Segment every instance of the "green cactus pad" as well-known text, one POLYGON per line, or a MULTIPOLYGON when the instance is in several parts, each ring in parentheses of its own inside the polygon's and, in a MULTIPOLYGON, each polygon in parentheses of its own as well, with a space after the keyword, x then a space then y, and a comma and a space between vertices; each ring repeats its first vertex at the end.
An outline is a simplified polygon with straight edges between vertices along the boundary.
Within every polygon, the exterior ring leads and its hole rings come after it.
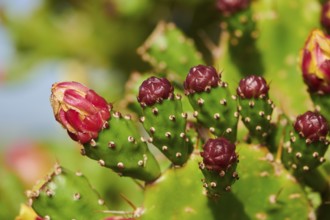
POLYGON ((292 127, 292 130, 287 130, 290 132, 286 132, 285 141, 283 144, 282 162, 287 168, 292 170, 299 175, 304 172, 307 172, 314 169, 318 166, 322 164, 325 160, 324 156, 329 144, 327 140, 308 143, 308 140, 300 136, 298 132, 296 132, 292 127))
POLYGON ((221 25, 222 29, 227 30, 230 35, 230 40, 228 45, 228 49, 230 57, 233 63, 239 68, 241 75, 252 74, 261 75, 264 70, 261 54, 259 50, 256 45, 256 40, 258 35, 258 31, 256 27, 256 24, 251 7, 234 14, 228 16, 224 16, 221 25))
MULTIPOLYGON (((241 68, 236 62, 232 56, 227 56, 229 50, 230 38, 224 40, 219 49, 223 52, 223 56, 219 56, 214 65, 215 66, 220 66, 225 70, 232 74, 225 74, 221 77, 231 84, 239 81, 243 74, 262 74, 271 84, 270 95, 273 101, 290 115, 296 115, 311 108, 311 104, 297 62, 299 54, 310 31, 319 25, 319 20, 320 6, 318 0, 312 0, 297 2, 289 2, 286 0, 279 0, 273 1, 261 0, 259 1, 253 1, 251 9, 252 9, 257 28, 255 35, 255 45, 261 56, 260 58, 261 66, 260 70, 251 72, 241 68)), ((243 63, 259 66, 258 64, 248 60, 257 58, 251 57, 241 56, 238 60, 243 63)), ((238 45, 237 51, 243 51, 238 45)))
POLYGON ((148 149, 147 145, 140 135, 138 130, 130 116, 123 116, 118 112, 112 112, 112 116, 109 121, 109 127, 102 130, 96 140, 93 140, 89 143, 84 145, 83 154, 93 159, 98 161, 101 166, 109 167, 120 175, 127 176, 149 182, 158 178, 160 174, 159 164, 148 149))
POLYGON ((199 158, 195 154, 184 167, 180 169, 172 169, 167 171, 160 180, 147 186, 145 198, 143 220, 156 219, 187 219, 191 220, 210 219, 274 219, 308 219, 311 213, 311 209, 310 204, 302 188, 297 184, 295 179, 279 164, 269 161, 270 157, 267 149, 243 144, 237 146, 237 150, 240 154, 240 163, 237 170, 240 175, 240 179, 232 186, 232 192, 223 193, 219 199, 215 201, 207 196, 205 190, 202 186, 201 179, 203 179, 202 173, 197 171, 199 158))
POLYGON ((171 81, 176 80, 174 81, 182 82, 185 77, 185 75, 189 68, 195 65, 204 63, 200 53, 196 49, 191 39, 186 38, 182 32, 172 23, 160 22, 152 34, 138 50, 138 53, 141 55, 142 59, 148 62, 159 72, 163 72, 167 73, 168 79, 171 81))
POLYGON ((57 165, 56 164, 53 171, 48 175, 46 179, 41 182, 32 190, 27 192, 32 207, 39 216, 53 220, 74 219, 94 219, 96 220, 103 219, 107 216, 102 212, 107 210, 103 200, 99 198, 98 194, 94 191, 85 177, 79 172, 75 173, 57 165))
POLYGON ((274 154, 278 152, 279 149, 283 149, 280 147, 282 147, 284 140, 284 138, 289 131, 289 123, 291 122, 287 115, 286 115, 283 113, 279 113, 277 117, 276 122, 271 124, 269 130, 270 128, 270 135, 268 136, 266 141, 267 143, 266 147, 267 147, 270 152, 274 154))
POLYGON ((261 98, 255 99, 245 99, 239 98, 240 112, 241 117, 242 115, 242 120, 244 124, 250 132, 250 136, 257 138, 260 142, 264 142, 265 138, 269 135, 270 129, 270 125, 271 117, 274 106, 272 101, 266 97, 262 99, 261 98))
POLYGON ((212 88, 209 92, 195 93, 188 95, 189 101, 192 106, 194 110, 193 116, 197 118, 198 122, 208 129, 213 134, 216 136, 222 136, 226 138, 232 142, 236 141, 237 130, 237 126, 239 114, 237 108, 237 98, 235 95, 231 95, 228 88, 226 83, 222 82, 217 88, 212 88))
POLYGON ((226 170, 223 170, 219 172, 218 171, 208 170, 203 163, 199 163, 201 164, 199 166, 205 178, 202 180, 203 184, 207 191, 207 194, 212 198, 217 198, 221 197, 224 193, 229 192, 230 192, 231 188, 231 185, 238 179, 238 175, 236 171, 237 163, 237 162, 232 165, 226 170))
POLYGON ((242 37, 242 35, 246 33, 250 33, 254 31, 256 27, 254 26, 256 26, 255 22, 253 18, 253 12, 250 7, 235 13, 227 15, 224 15, 222 19, 227 24, 222 24, 222 26, 225 26, 230 32, 232 34, 237 37, 242 37), (242 33, 237 33, 237 32, 241 32, 242 33))
POLYGON ((182 108, 181 100, 181 96, 176 96, 176 98, 163 100, 161 103, 157 103, 151 106, 147 106, 143 108, 143 116, 140 121, 142 122, 145 129, 151 137, 152 143, 175 165, 182 165, 186 162, 190 155, 193 149, 193 147, 189 137, 186 133, 186 124, 187 114, 183 113, 182 108))

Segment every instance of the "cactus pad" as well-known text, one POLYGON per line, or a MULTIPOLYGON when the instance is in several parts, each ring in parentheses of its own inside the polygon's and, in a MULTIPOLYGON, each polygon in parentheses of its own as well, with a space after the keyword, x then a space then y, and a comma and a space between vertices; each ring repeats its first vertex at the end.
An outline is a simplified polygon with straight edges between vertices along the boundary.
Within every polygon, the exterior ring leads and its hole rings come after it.
POLYGON ((101 211, 107 210, 103 200, 99 198, 98 194, 94 191, 85 177, 79 172, 75 173, 57 165, 56 165, 53 170, 44 181, 35 186, 35 189, 27 192, 30 199, 30 203, 37 214, 46 219, 58 220, 67 219, 93 219, 100 220, 107 216, 101 211))

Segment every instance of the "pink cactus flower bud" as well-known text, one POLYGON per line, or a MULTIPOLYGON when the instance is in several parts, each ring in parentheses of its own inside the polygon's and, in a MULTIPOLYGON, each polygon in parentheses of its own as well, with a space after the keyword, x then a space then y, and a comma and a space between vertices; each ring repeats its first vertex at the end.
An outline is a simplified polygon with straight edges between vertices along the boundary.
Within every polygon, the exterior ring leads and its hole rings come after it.
POLYGON ((197 92, 197 93, 206 91, 206 90, 211 88, 212 87, 217 87, 220 80, 220 78, 215 68, 211 66, 198 65, 191 68, 188 74, 184 83, 185 94, 186 93, 188 94, 197 92))
POLYGON ((315 142, 324 139, 327 135, 329 131, 329 127, 327 122, 326 120, 320 113, 316 112, 307 111, 307 112, 303 114, 298 116, 294 124, 294 129, 298 132, 304 137, 312 142, 315 142))
POLYGON ((111 105, 107 103, 105 99, 100 96, 92 90, 77 82, 62 82, 53 84, 51 98, 50 98, 54 114, 57 121, 62 124, 63 127, 66 128, 69 134, 72 139, 81 143, 82 144, 86 143, 93 139, 97 138, 100 130, 105 127, 110 116, 111 105))
POLYGON ((310 92, 317 92, 323 94, 330 94, 330 36, 326 34, 319 30, 312 31, 307 40, 301 54, 301 66, 304 80, 308 87, 310 92))
POLYGON ((151 78, 146 79, 141 85, 139 89, 139 93, 137 98, 139 103, 143 106, 145 105, 150 106, 154 105, 155 103, 160 102, 165 99, 172 98, 174 95, 173 90, 174 92, 174 89, 170 82, 165 78, 149 77, 151 78))
POLYGON ((242 10, 248 7, 250 3, 250 0, 217 0, 216 3, 216 7, 223 13, 227 14, 231 14, 242 10))
POLYGON ((258 98, 269 95, 268 94, 269 86, 268 86, 266 81, 263 77, 254 75, 250 75, 250 76, 244 78, 240 80, 239 85, 237 89, 237 95, 241 97, 242 98, 250 99, 253 98, 258 98))
POLYGON ((214 139, 210 139, 204 144, 203 148, 204 152, 201 152, 201 156, 203 157, 203 162, 205 165, 207 169, 218 171, 225 170, 231 166, 231 165, 237 161, 238 157, 238 156, 235 151, 236 147, 235 144, 232 143, 225 138, 222 137, 214 139))

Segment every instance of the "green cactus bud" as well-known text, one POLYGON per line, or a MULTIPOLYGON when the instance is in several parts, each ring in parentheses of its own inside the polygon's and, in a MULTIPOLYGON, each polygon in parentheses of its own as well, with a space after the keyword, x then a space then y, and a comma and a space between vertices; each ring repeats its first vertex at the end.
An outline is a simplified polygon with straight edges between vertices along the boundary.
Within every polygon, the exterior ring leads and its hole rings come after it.
POLYGON ((270 122, 272 113, 274 106, 272 101, 268 97, 268 92, 269 88, 264 78, 260 76, 250 75, 250 76, 243 78, 239 83, 237 90, 237 94, 239 98, 240 112, 241 117, 242 115, 242 120, 245 125, 249 130, 251 136, 258 139, 259 141, 264 142, 265 138, 269 135, 270 129, 270 122))
POLYGON ((219 197, 223 192, 230 191, 232 184, 238 179, 238 175, 236 171, 238 160, 238 156, 236 152, 235 153, 236 148, 235 144, 232 143, 226 139, 221 137, 216 139, 209 139, 205 144, 201 153, 203 160, 199 165, 200 168, 205 178, 203 182, 209 196, 214 197, 219 197))
POLYGON ((282 159, 286 167, 291 169, 298 173, 306 172, 314 169, 325 161, 324 155, 328 147, 329 143, 326 139, 329 129, 328 124, 326 120, 320 113, 309 111, 299 116, 298 116, 294 124, 293 128, 285 138, 285 142, 283 146, 283 150, 282 159))
POLYGON ((239 114, 237 110, 236 96, 231 95, 226 83, 220 81, 220 78, 214 68, 201 65, 191 68, 184 83, 185 93, 188 97, 191 104, 194 110, 193 116, 197 118, 198 122, 200 123, 216 136, 221 136, 225 137, 231 141, 236 142, 237 126, 239 114))
POLYGON ((149 134, 151 138, 151 142, 175 165, 183 165, 187 160, 193 149, 192 143, 186 133, 186 114, 182 111, 181 96, 174 96, 173 87, 167 79, 163 78, 150 77, 141 84, 138 97, 138 100, 143 109, 143 117, 140 119, 145 129, 149 134))

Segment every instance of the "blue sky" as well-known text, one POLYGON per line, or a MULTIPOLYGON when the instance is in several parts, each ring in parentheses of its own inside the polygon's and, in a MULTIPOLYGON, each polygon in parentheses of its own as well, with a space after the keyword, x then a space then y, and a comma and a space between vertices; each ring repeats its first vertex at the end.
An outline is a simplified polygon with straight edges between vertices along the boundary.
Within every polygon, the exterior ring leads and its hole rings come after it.
MULTIPOLYGON (((53 138, 59 135, 66 135, 64 130, 55 122, 49 100, 51 84, 59 80, 59 64, 51 61, 40 65, 31 70, 31 73, 27 74, 28 79, 17 82, 8 82, 0 84, 0 148, 11 142, 17 140, 47 138, 53 138)), ((9 34, 4 27, 0 25, 0 66, 5 70, 8 66, 13 65, 12 60, 15 54, 15 48, 9 34)), ((39 4, 41 0, 0 0, 0 6, 12 15, 26 16, 39 4)))

